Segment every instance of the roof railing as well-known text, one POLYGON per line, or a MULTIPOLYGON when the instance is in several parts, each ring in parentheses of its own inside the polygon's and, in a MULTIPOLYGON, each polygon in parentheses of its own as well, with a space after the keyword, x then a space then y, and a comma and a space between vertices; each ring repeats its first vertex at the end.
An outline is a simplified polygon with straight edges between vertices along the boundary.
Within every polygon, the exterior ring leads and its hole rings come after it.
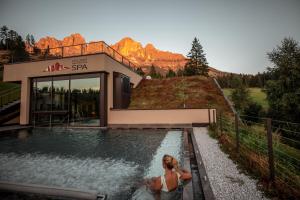
POLYGON ((133 70, 136 69, 136 65, 134 64, 127 58, 122 55, 117 51, 103 41, 99 41, 97 42, 92 42, 66 46, 62 46, 51 48, 40 49, 35 47, 31 47, 28 51, 29 55, 29 57, 25 57, 11 58, 11 63, 31 61, 38 61, 69 57, 78 56, 89 55, 101 53, 107 54, 109 56, 120 63, 133 70))

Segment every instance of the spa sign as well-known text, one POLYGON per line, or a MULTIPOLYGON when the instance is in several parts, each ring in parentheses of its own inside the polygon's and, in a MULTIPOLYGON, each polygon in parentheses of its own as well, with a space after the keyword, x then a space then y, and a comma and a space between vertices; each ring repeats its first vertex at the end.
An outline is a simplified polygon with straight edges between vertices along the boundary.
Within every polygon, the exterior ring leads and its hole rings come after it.
POLYGON ((78 59, 73 59, 72 62, 72 71, 83 70, 87 70, 87 58, 80 58, 78 59))
POLYGON ((53 72, 66 70, 71 69, 73 71, 83 70, 87 70, 87 58, 80 58, 76 59, 73 59, 71 62, 71 67, 67 67, 62 64, 58 62, 55 63, 46 67, 43 71, 46 72, 53 72))
POLYGON ((58 62, 57 62, 53 64, 48 66, 45 70, 44 68, 44 72, 49 72, 60 71, 68 69, 71 69, 68 67, 66 67, 58 62))

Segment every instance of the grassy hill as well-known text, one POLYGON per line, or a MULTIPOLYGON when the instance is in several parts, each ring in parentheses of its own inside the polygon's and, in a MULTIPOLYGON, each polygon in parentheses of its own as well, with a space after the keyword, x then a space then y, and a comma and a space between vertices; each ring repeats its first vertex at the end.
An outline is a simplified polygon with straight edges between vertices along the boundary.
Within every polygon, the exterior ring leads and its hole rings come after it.
MULTIPOLYGON (((266 110, 267 110, 269 106, 266 97, 267 97, 265 92, 260 88, 248 88, 249 90, 250 96, 253 101, 261 105, 265 111, 266 110)), ((225 95, 226 95, 229 99, 232 92, 234 90, 229 88, 224 88, 226 89, 223 89, 225 95)))
POLYGON ((3 65, 9 62, 10 56, 10 52, 6 50, 0 50, 0 93, 2 93, 10 89, 17 87, 21 86, 20 85, 15 83, 6 83, 2 82, 3 78, 3 65))
POLYGON ((200 76, 194 76, 190 77, 179 77, 160 79, 142 80, 138 87, 133 89, 132 94, 131 101, 129 109, 162 109, 187 108, 215 108, 230 113, 230 109, 226 103, 221 93, 216 86, 212 78, 208 78, 200 76))

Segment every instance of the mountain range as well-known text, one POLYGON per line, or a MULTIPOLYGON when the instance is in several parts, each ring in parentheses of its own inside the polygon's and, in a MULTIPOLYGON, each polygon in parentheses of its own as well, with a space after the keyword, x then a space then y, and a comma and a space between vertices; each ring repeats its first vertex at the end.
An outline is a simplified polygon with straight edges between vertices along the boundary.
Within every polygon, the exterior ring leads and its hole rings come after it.
MULTIPOLYGON (((167 51, 162 51, 156 48, 150 43, 144 46, 139 42, 136 41, 129 37, 125 37, 115 44, 109 45, 121 54, 129 59, 133 63, 140 67, 147 73, 152 65, 156 67, 156 68, 160 73, 164 74, 170 69, 177 71, 178 69, 182 69, 188 60, 184 55, 178 53, 174 53, 167 51)), ((53 37, 48 36, 41 39, 34 45, 40 49, 53 48, 63 46, 67 46, 87 43, 83 36, 78 33, 75 33, 60 40, 53 37)), ((209 70, 209 74, 213 76, 218 76, 224 73, 214 68, 210 67, 209 70)), ((70 52, 73 49, 69 48, 70 52)))

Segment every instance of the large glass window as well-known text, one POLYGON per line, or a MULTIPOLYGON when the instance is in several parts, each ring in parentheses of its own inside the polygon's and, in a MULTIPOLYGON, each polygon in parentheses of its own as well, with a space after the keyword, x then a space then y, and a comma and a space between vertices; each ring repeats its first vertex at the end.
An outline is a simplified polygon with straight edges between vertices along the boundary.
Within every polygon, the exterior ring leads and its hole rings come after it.
POLYGON ((52 123, 64 123, 68 122, 68 117, 69 103, 68 105, 69 97, 69 77, 54 77, 53 80, 53 91, 52 96, 53 94, 52 109, 52 123))
POLYGON ((92 125, 97 126, 95 125, 100 125, 100 115, 99 110, 100 104, 99 100, 100 96, 100 78, 98 77, 91 76, 87 78, 80 76, 73 76, 71 79, 71 105, 70 103, 71 108, 70 112, 71 116, 71 121, 70 121, 72 125, 82 125, 87 126, 92 125))
POLYGON ((36 83, 35 100, 34 99, 35 105, 35 122, 39 124, 48 124, 50 121, 50 115, 48 114, 51 110, 51 95, 52 82, 50 78, 39 78, 36 83))
POLYGON ((32 119, 34 124, 41 125, 52 125, 66 123, 76 126, 100 126, 100 74, 89 74, 87 75, 76 75, 56 77, 36 78, 32 80, 32 88, 33 90, 31 100, 32 104, 31 105, 32 119))

